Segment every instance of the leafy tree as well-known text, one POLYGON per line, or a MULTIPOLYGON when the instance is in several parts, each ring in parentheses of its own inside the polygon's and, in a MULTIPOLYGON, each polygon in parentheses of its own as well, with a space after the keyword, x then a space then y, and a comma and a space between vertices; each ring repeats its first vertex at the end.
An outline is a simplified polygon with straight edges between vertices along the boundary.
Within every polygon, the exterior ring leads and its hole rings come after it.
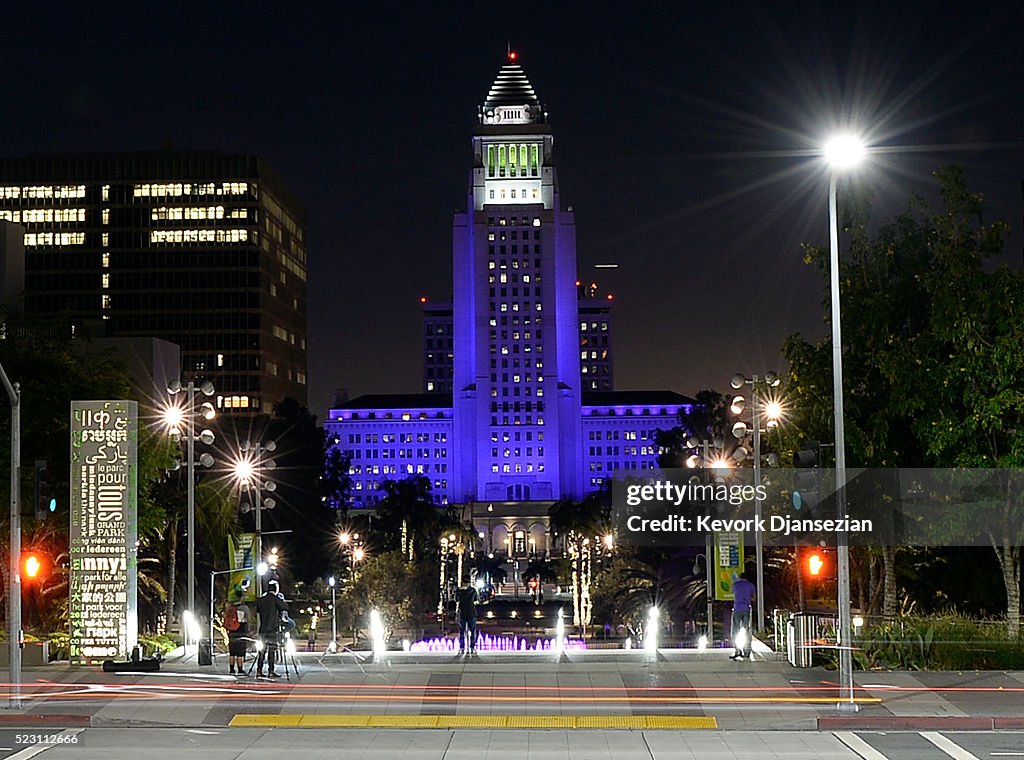
POLYGON ((396 550, 368 558, 361 567, 348 596, 357 620, 366 621, 371 609, 377 609, 381 614, 388 637, 395 629, 405 627, 419 630, 420 622, 436 602, 436 577, 428 577, 415 565, 408 562, 406 556, 396 550))
MULTIPOLYGON (((936 172, 942 201, 939 209, 916 198, 905 212, 871 236, 862 207, 847 215, 852 250, 840 270, 844 324, 844 398, 849 462, 855 466, 1020 467, 1024 459, 1024 397, 1018 373, 1024 360, 1024 275, 1002 267, 992 269, 988 262, 1001 251, 1007 228, 1003 223, 985 224, 981 197, 969 191, 962 169, 949 168, 936 172)), ((792 368, 791 383, 808 431, 815 435, 831 435, 831 347, 828 341, 813 346, 796 335, 783 348, 792 368)), ((1009 635, 1016 636, 1020 625, 1020 555, 1022 507, 1008 495, 1002 506, 1002 524, 992 525, 991 538, 1005 584, 1009 635)), ((886 576, 886 614, 895 609, 894 552, 883 552, 886 576)), ((810 248, 807 255, 827 272, 826 258, 821 250, 810 248)), ((978 517, 965 511, 960 528, 965 531, 978 517)), ((951 542, 958 537, 955 525, 949 533, 951 542)))
POLYGON ((386 551, 399 550, 412 562, 417 556, 434 555, 437 551, 437 541, 442 515, 434 504, 429 477, 414 475, 400 480, 384 480, 381 489, 385 494, 379 505, 380 519, 377 524, 382 532, 383 545, 386 551))
MULTIPOLYGON (((22 461, 23 466, 22 493, 23 514, 30 514, 34 491, 32 464, 36 459, 47 460, 50 480, 54 485, 58 506, 56 514, 45 521, 45 526, 33 526, 31 518, 25 520, 29 533, 45 529, 55 543, 54 558, 66 550, 69 527, 70 473, 69 452, 70 404, 72 400, 131 399, 139 401, 138 502, 139 535, 142 549, 160 533, 166 520, 165 504, 160 497, 160 484, 172 462, 172 448, 168 440, 147 423, 156 417, 150 401, 140 386, 142 380, 133 376, 113 350, 100 349, 81 331, 73 332, 70 325, 23 316, 6 323, 3 337, 0 341, 0 362, 13 382, 19 383, 21 391, 22 461)), ((9 459, 10 416, 0 415, 0 458, 9 459)), ((39 610, 39 619, 52 625, 54 609, 60 612, 59 605, 39 610)), ((3 478, 0 489, 4 499, 9 498, 9 482, 3 478)), ((5 512, 0 518, 0 530, 7 531, 7 516, 5 512)), ((6 589, 6 566, 0 572, 6 589)), ((60 594, 48 594, 46 600, 55 600, 60 594)))
POLYGON ((688 442, 691 437, 695 437, 699 440, 727 439, 726 434, 730 426, 729 413, 729 400, 717 391, 706 389, 696 393, 696 403, 688 414, 681 409, 678 419, 678 425, 664 430, 658 429, 655 434, 655 442, 658 448, 658 466, 664 468, 680 468, 685 466, 685 462, 689 449, 688 442))
MULTIPOLYGON (((285 531, 273 542, 281 548, 284 559, 280 571, 286 584, 292 579, 309 582, 326 575, 337 560, 337 528, 340 514, 344 514, 348 488, 347 461, 342 452, 331 447, 314 415, 294 399, 287 398, 275 406, 273 415, 263 415, 250 420, 223 420, 222 426, 225 443, 224 459, 228 460, 244 441, 274 442, 275 450, 265 456, 276 464, 266 475, 277 486, 272 496, 277 505, 272 509, 265 509, 261 515, 262 529, 265 533, 285 531)), ((249 511, 239 520, 246 530, 255 530, 255 512, 249 511)), ((225 498, 230 498, 236 507, 241 497, 236 486, 222 491, 225 498)), ((218 535, 217 556, 223 556, 226 537, 218 535)))

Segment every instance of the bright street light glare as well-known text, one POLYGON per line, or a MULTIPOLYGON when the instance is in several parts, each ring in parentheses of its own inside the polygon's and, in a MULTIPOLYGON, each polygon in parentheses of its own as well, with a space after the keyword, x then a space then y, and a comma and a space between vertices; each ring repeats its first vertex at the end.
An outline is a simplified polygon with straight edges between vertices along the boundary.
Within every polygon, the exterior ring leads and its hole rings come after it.
POLYGON ((783 410, 782 405, 779 401, 771 400, 765 404, 765 417, 771 420, 779 420, 783 415, 783 410))
POLYGON ((339 542, 344 545, 348 544, 350 540, 350 534, 347 532, 342 532, 339 536, 339 542))
POLYGON ((244 483, 249 483, 253 478, 255 471, 254 462, 248 458, 239 458, 234 465, 234 473, 237 479, 244 483))
POLYGON ((365 550, 361 547, 357 547, 353 553, 353 557, 355 561, 362 561, 365 556, 365 550))
POLYGON ((182 408, 176 405, 169 405, 164 409, 163 418, 165 425, 169 428, 180 428, 184 417, 184 414, 182 408))
POLYGON ((829 165, 836 169, 847 169, 858 165, 864 158, 866 150, 862 141, 854 135, 847 134, 833 136, 824 144, 824 156, 829 165))

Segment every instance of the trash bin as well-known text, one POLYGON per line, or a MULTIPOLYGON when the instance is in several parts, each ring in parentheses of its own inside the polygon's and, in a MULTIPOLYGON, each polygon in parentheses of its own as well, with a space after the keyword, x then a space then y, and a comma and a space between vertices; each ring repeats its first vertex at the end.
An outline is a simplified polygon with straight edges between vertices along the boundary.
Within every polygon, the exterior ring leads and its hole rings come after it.
POLYGON ((198 665, 203 666, 212 666, 212 656, 211 643, 209 639, 200 639, 198 646, 198 665))
POLYGON ((787 657, 792 666, 802 668, 812 667, 813 647, 816 635, 817 623, 817 615, 805 613, 793 613, 787 623, 787 657))

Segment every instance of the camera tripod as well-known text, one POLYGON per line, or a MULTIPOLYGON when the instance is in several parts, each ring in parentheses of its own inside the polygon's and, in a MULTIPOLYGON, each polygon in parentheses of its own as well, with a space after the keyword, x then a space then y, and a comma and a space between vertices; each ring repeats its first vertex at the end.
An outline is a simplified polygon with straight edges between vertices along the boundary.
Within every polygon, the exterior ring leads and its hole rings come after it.
POLYGON ((290 682, 293 672, 296 678, 300 676, 297 662, 294 655, 288 651, 288 644, 291 635, 287 632, 282 635, 278 635, 276 641, 272 643, 265 642, 261 636, 257 636, 256 643, 257 652, 246 672, 247 676, 252 676, 253 672, 260 660, 260 655, 264 654, 269 666, 269 657, 271 648, 275 649, 275 669, 279 664, 283 669, 283 674, 286 680, 290 682))

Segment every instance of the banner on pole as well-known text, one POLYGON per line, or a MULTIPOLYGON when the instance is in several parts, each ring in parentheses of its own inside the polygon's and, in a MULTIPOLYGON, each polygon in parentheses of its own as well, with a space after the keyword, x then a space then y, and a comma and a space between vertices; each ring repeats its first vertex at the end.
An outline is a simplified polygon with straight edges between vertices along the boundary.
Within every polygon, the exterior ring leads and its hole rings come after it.
POLYGON ((232 571, 229 575, 229 582, 228 601, 234 601, 236 594, 241 594, 241 598, 246 601, 256 601, 256 586, 254 554, 255 548, 255 533, 242 533, 236 537, 228 536, 229 567, 232 571), (246 571, 242 568, 251 568, 246 571))
POLYGON ((732 583, 744 570, 744 548, 742 532, 721 532, 714 534, 715 558, 714 562, 715 576, 715 599, 719 601, 732 601, 734 597, 732 589, 732 583))

